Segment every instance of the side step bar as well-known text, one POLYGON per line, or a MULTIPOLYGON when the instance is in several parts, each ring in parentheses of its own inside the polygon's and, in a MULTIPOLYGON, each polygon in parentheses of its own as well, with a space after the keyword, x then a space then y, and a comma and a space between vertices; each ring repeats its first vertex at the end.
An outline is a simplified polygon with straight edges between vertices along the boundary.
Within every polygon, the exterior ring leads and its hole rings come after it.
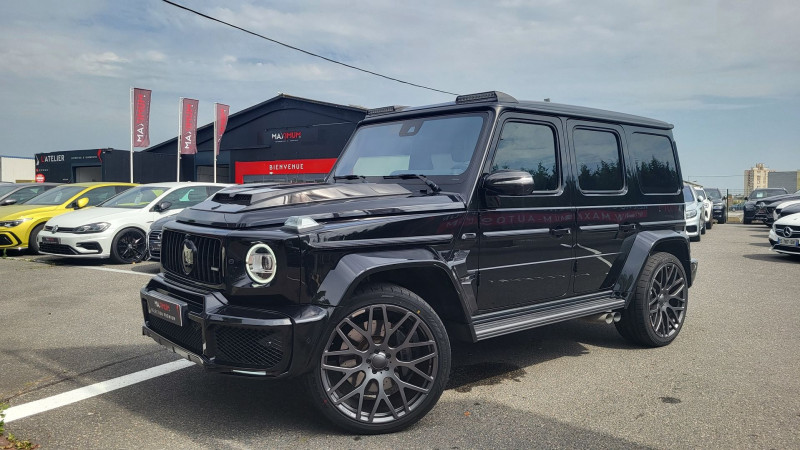
POLYGON ((624 307, 625 299, 613 297, 610 291, 599 295, 595 295, 551 302, 474 316, 473 324, 476 340, 481 340, 528 329, 603 312, 607 312, 624 307))

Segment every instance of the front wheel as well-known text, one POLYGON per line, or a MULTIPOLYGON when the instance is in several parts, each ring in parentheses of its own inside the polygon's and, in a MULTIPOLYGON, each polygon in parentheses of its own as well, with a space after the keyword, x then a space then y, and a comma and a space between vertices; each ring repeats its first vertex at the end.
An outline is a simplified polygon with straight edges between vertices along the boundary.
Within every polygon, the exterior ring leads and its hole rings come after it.
POLYGON ((725 224, 727 221, 728 214, 726 209, 722 215, 719 221, 719 224, 725 224))
POLYGON ((136 228, 128 228, 117 233, 112 242, 111 249, 111 258, 115 263, 124 264, 138 263, 144 259, 146 255, 146 238, 144 232, 136 228))
POLYGON ((399 431, 421 419, 437 402, 448 380, 451 360, 449 339, 441 321, 432 308, 413 292, 392 284, 375 284, 359 290, 348 306, 338 307, 325 336, 326 341, 307 380, 313 402, 325 416, 337 425, 352 432, 364 434, 375 434, 399 431))
POLYGON ((622 319, 615 325, 622 336, 634 343, 650 347, 658 347, 667 345, 677 337, 684 323, 688 301, 688 285, 684 268, 680 261, 672 254, 661 252, 650 256, 637 282, 633 298, 626 309, 622 311, 622 319))
POLYGON ((709 230, 713 228, 713 218, 707 222, 706 226, 709 230))
POLYGON ((39 254, 39 250, 40 250, 38 241, 38 237, 39 233, 43 230, 45 224, 40 224, 35 227, 31 232, 29 238, 28 248, 30 253, 35 254, 39 254))

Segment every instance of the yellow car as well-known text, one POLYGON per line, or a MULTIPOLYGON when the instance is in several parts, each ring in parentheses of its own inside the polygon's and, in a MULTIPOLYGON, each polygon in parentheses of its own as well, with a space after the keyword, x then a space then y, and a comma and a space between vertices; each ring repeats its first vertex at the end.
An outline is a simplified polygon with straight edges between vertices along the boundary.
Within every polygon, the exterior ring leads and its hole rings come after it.
POLYGON ((131 183, 75 183, 55 187, 19 205, 5 206, 0 210, 0 250, 9 249, 21 250, 27 248, 33 253, 38 253, 37 236, 48 220, 58 215, 82 208, 96 205, 136 185, 131 183))

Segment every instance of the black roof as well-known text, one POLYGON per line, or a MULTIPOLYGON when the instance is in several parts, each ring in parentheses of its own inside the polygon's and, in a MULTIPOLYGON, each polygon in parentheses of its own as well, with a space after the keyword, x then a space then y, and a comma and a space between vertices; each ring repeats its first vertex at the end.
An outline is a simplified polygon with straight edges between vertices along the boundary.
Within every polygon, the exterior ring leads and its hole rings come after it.
MULTIPOLYGON (((380 116, 403 114, 433 109, 448 110, 454 110, 473 109, 477 106, 489 106, 500 107, 504 109, 519 110, 584 119, 600 120, 609 122, 629 124, 661 129, 672 129, 673 125, 663 121, 640 116, 586 107, 538 101, 518 101, 507 94, 496 91, 497 100, 491 100, 460 103, 456 101, 445 103, 425 106, 396 108, 397 112, 382 114, 380 116)), ((367 116, 368 120, 374 116, 367 116)))

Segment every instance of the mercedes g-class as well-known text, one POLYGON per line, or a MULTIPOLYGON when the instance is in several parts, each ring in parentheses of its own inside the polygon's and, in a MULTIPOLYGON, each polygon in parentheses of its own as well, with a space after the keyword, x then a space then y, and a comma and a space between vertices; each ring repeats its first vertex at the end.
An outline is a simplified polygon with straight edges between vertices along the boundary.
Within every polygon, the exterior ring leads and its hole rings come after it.
POLYGON ((575 318, 594 316, 614 324, 625 340, 653 348, 671 343, 687 319, 688 291, 698 269, 685 234, 681 173, 670 124, 638 116, 544 102, 523 102, 499 91, 459 96, 453 103, 411 108, 393 106, 372 110, 357 128, 325 182, 299 185, 243 185, 224 189, 165 225, 161 238, 161 271, 141 291, 145 335, 211 371, 273 379, 302 376, 315 405, 335 424, 360 434, 399 431, 420 419, 434 406, 447 384, 451 363, 450 340, 477 341, 575 318))

